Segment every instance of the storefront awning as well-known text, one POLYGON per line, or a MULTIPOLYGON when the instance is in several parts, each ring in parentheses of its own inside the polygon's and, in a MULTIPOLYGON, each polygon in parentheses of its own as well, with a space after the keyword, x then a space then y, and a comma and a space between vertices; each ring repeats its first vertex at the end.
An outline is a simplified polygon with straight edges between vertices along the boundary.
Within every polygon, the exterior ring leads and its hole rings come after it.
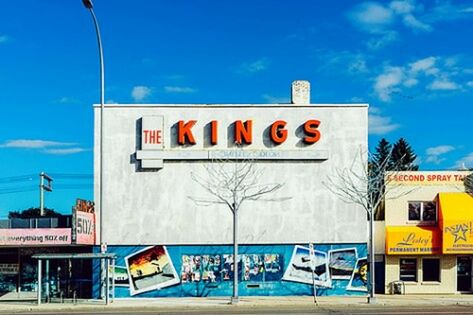
POLYGON ((441 233, 437 226, 428 226, 424 227, 418 226, 386 226, 386 255, 420 255, 437 254, 441 253, 441 233))
POLYGON ((473 254, 473 197, 465 193, 439 193, 438 197, 439 203, 440 223, 439 225, 442 230, 443 241, 442 250, 443 254, 473 254))

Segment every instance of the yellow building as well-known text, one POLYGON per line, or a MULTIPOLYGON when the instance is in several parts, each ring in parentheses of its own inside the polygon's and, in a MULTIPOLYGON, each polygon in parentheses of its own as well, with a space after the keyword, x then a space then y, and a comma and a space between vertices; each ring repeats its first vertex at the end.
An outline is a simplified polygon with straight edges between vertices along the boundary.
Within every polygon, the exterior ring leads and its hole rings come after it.
POLYGON ((386 179, 385 222, 385 292, 389 294, 400 293, 410 294, 421 293, 441 294, 464 293, 473 293, 472 277, 473 269, 473 197, 464 192, 463 178, 471 172, 450 171, 452 172, 414 172, 388 173, 386 179))

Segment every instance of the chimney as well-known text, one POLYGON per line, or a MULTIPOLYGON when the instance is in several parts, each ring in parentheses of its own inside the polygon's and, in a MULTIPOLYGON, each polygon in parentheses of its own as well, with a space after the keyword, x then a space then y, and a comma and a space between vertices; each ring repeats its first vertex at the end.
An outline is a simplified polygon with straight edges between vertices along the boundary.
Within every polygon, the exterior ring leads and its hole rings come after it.
POLYGON ((291 103, 294 104, 301 104, 305 105, 310 104, 310 82, 305 80, 295 80, 292 84, 291 103))

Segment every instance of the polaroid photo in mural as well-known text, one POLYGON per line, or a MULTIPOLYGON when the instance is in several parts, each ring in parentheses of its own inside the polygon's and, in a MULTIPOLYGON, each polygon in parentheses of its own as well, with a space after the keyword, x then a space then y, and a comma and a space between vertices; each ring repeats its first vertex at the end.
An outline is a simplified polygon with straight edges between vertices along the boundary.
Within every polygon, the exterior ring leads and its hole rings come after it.
POLYGON ((329 267, 331 279, 350 280, 357 263, 357 252, 356 248, 346 248, 342 249, 337 249, 328 251, 329 259, 329 267))
POLYGON ((221 260, 220 255, 203 255, 202 258, 202 280, 208 282, 216 282, 220 281, 221 275, 221 260))
POLYGON ((368 276, 368 262, 366 257, 364 257, 357 260, 356 266, 351 277, 349 284, 347 287, 347 290, 356 291, 360 291, 367 292, 368 276))
POLYGON ((109 266, 109 278, 110 284, 112 280, 114 277, 115 285, 115 286, 124 287, 129 287, 129 278, 128 274, 127 267, 123 266, 109 266))
POLYGON ((242 281, 263 281, 264 267, 264 260, 263 255, 255 254, 248 254, 242 256, 242 281))
POLYGON ((282 279, 283 280, 311 284, 313 283, 312 272, 314 270, 314 283, 319 286, 326 287, 330 287, 331 283, 329 273, 327 253, 315 250, 313 259, 311 260, 309 248, 297 245, 296 244, 290 262, 282 279))
POLYGON ((264 271, 265 269, 264 280, 267 281, 280 281, 283 275, 283 264, 284 266, 283 256, 279 254, 265 254, 264 257, 264 271))
POLYGON ((201 279, 201 270, 202 260, 201 256, 197 255, 183 255, 181 258, 182 263, 181 272, 181 283, 192 282, 199 282, 201 279))
MULTIPOLYGON (((233 267, 234 269, 233 259, 233 255, 226 254, 224 255, 223 256, 223 267, 221 271, 221 274, 222 280, 227 281, 232 281, 234 276, 233 267)), ((238 275, 241 275, 241 255, 238 255, 237 257, 239 264, 238 263, 239 266, 238 275)))
POLYGON ((180 283, 179 282, 179 277, 175 269, 165 246, 158 245, 145 248, 128 256, 125 258, 130 284, 130 294, 133 295, 166 287, 180 283))

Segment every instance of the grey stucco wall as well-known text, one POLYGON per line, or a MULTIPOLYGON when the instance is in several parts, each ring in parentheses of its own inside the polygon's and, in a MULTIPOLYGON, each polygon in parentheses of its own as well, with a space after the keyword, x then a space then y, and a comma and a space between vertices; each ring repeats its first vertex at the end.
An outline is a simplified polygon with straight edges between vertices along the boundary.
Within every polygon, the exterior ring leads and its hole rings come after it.
MULTIPOLYGON (((104 159, 103 224, 98 223, 103 229, 104 241, 110 245, 143 244, 224 244, 232 242, 232 213, 224 205, 198 206, 187 196, 208 196, 206 192, 190 178, 191 171, 205 175, 203 164, 209 161, 164 161, 164 168, 158 171, 138 171, 134 153, 140 149, 140 120, 143 116, 164 115, 164 146, 166 150, 211 149, 229 149, 226 139, 227 127, 236 120, 253 119, 253 144, 242 150, 268 149, 279 150, 328 150, 329 158, 323 161, 285 161, 257 162, 264 172, 264 182, 285 184, 277 195, 292 198, 281 202, 248 202, 242 206, 240 214, 240 242, 250 244, 262 243, 273 244, 318 242, 322 243, 350 243, 366 241, 366 216, 363 209, 353 204, 346 204, 326 188, 323 182, 339 168, 350 167, 360 151, 367 152, 367 105, 342 106, 328 105, 208 105, 155 105, 107 105, 104 110, 104 159), (192 128, 198 143, 191 148, 175 146, 170 139, 171 126, 181 120, 197 119, 198 123, 192 128), (321 140, 315 144, 307 146, 301 144, 299 126, 309 119, 320 119, 321 140), (274 149, 267 141, 267 127, 273 122, 280 119, 286 120, 289 136, 286 142, 274 149), (210 148, 203 144, 203 126, 214 119, 219 121, 219 145, 210 148)), ((95 107, 95 201, 99 204, 99 130, 100 108, 95 107)))

